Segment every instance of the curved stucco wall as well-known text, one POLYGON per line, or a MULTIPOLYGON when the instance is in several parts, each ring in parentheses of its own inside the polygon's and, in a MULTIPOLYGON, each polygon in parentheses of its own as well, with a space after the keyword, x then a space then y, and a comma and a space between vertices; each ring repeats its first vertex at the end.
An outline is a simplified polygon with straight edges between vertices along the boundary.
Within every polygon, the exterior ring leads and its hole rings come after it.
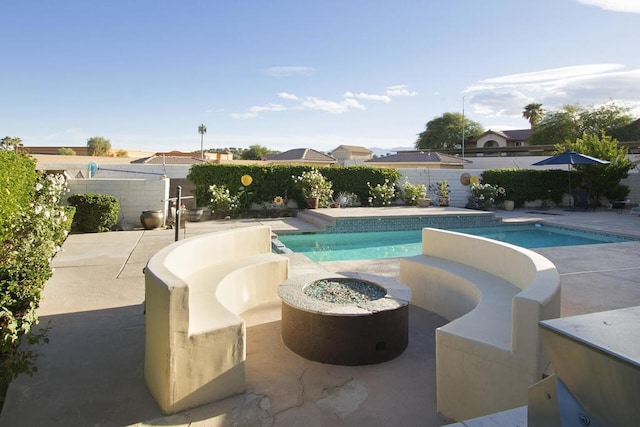
POLYGON ((161 250, 150 259, 145 270, 146 333, 145 354, 145 377, 148 387, 164 413, 172 413, 244 392, 244 363, 246 356, 245 322, 238 315, 253 307, 278 300, 277 287, 288 278, 288 258, 270 252, 270 227, 258 226, 235 229, 198 236, 175 243, 161 250))

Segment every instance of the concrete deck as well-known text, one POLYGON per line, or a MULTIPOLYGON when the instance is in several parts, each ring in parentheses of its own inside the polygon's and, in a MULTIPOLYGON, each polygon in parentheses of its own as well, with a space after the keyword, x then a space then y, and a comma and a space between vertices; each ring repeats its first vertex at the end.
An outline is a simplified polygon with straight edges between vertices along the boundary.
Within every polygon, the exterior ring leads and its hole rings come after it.
MULTIPOLYGON (((145 386, 143 375, 144 345, 144 278, 142 269, 149 257, 174 239, 174 230, 134 231, 71 235, 53 261, 56 270, 46 286, 39 311, 42 325, 51 324, 50 343, 43 347, 38 371, 33 377, 21 376, 11 384, 0 420, 0 426, 35 425, 61 426, 78 425, 120 426, 125 425, 262 426, 356 426, 365 425, 436 426, 450 422, 435 414, 435 392, 434 329, 445 322, 442 318, 412 306, 410 312, 410 336, 408 349, 395 360, 378 365, 355 367, 335 366, 306 361, 288 350, 280 339, 280 306, 262 307, 244 315, 247 322, 247 393, 164 418, 145 386)), ((640 241, 627 243, 536 249, 555 263, 562 277, 562 316, 640 305, 640 241)), ((640 237, 640 217, 612 211, 580 212, 518 210, 513 212, 497 211, 507 221, 541 220, 547 223, 592 229, 640 237)), ((291 275, 305 274, 321 269, 336 272, 356 271, 393 277, 397 275, 399 260, 340 261, 317 264, 300 255, 291 254, 291 275)), ((261 223, 269 225, 276 231, 315 230, 315 226, 294 218, 266 220, 207 221, 187 224, 186 237, 218 230, 261 223)), ((414 208, 396 209, 323 209, 326 215, 421 215, 441 213, 444 209, 456 215, 456 208, 414 208)))

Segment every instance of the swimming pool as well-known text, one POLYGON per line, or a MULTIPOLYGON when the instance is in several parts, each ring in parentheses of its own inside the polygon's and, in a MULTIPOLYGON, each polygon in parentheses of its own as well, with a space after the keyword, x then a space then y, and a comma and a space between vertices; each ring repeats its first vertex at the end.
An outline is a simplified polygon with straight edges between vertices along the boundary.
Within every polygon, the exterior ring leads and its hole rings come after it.
MULTIPOLYGON (((357 233, 280 235, 279 240, 290 250, 297 253, 302 253, 315 262, 330 261, 373 259, 411 256, 421 254, 421 230, 409 230, 407 231, 392 231, 357 233)), ((513 244, 530 249, 545 247, 551 247, 623 242, 633 240, 620 236, 595 233, 558 227, 534 224, 492 227, 460 228, 451 230, 485 237, 513 244)))

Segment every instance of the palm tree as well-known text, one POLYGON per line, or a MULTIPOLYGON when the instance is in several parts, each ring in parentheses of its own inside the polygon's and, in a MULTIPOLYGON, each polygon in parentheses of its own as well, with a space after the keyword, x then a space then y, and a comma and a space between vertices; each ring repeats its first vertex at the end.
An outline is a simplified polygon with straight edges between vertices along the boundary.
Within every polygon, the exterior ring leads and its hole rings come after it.
POLYGON ((542 117, 544 111, 542 108, 542 104, 538 103, 530 103, 524 107, 523 111, 522 116, 528 120, 532 129, 542 117))
POLYGON ((198 128, 198 131, 201 136, 201 159, 204 159, 203 142, 203 137, 205 133, 206 135, 207 130, 206 126, 204 124, 200 124, 198 128))

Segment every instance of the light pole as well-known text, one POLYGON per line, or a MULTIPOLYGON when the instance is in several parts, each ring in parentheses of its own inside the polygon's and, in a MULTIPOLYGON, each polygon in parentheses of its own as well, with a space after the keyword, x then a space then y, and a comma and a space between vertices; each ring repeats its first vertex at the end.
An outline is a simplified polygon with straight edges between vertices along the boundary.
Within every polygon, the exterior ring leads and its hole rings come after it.
POLYGON ((465 151, 465 115, 464 111, 465 103, 465 96, 463 96, 462 101, 462 141, 461 148, 462 152, 463 168, 464 166, 464 162, 465 154, 464 149, 465 151))

